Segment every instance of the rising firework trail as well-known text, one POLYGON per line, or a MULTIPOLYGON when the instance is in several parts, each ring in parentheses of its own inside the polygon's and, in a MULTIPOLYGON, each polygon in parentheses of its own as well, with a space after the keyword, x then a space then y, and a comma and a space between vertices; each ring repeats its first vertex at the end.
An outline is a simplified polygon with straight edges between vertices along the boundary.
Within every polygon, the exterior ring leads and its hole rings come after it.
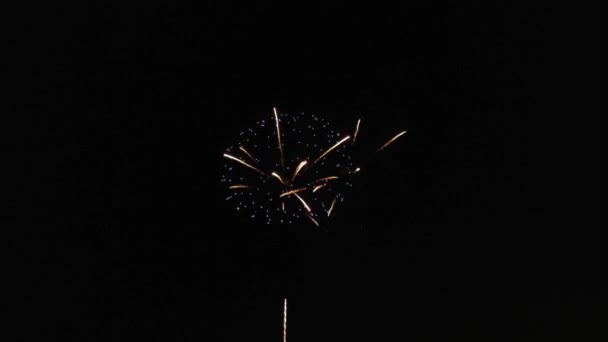
POLYGON ((287 340, 287 298, 284 299, 283 318, 283 342, 286 342, 287 340))

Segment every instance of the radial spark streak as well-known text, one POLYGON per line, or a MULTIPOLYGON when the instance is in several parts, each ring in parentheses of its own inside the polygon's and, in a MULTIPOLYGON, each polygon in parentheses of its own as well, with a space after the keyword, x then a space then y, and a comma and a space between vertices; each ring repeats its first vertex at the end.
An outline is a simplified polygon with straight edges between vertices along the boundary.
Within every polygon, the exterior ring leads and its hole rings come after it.
POLYGON ((304 160, 300 162, 295 170, 293 175, 291 179, 291 181, 293 181, 301 169, 307 164, 307 160, 304 160))
POLYGON ((318 227, 319 225, 317 221, 317 220, 314 219, 310 214, 306 213, 306 216, 318 227))
POLYGON ((361 120, 362 119, 358 119, 356 126, 355 132, 353 138, 353 143, 356 142, 357 134, 358 136, 359 127, 361 120))
POLYGON ((351 138, 349 137, 351 136, 347 136, 335 144, 326 151, 319 157, 314 161, 312 165, 314 165, 321 159, 330 152, 341 144, 351 138))
POLYGON ((300 200, 303 205, 307 210, 309 212, 311 212, 311 208, 308 205, 300 195, 297 194, 299 193, 294 193, 295 196, 300 200))
POLYGON ((284 166, 284 158, 282 145, 281 140, 281 136, 280 132, 278 114, 276 108, 277 107, 273 107, 274 114, 276 125, 276 130, 278 142, 278 145, 280 152, 281 161, 281 165, 284 166))
POLYGON ((255 167, 238 158, 234 157, 225 153, 222 155, 226 158, 231 159, 238 162, 247 167, 251 169, 256 171, 262 175, 265 175, 262 171, 255 167))
POLYGON ((284 197, 293 194, 295 194, 302 191, 306 190, 308 188, 300 188, 292 190, 283 193, 278 197, 284 197))
POLYGON ((231 189, 243 189, 248 188, 251 186, 245 185, 237 184, 239 185, 233 185, 228 188, 231 189))
POLYGON ((333 209, 335 203, 337 199, 337 196, 332 202, 328 211, 328 217, 329 217, 333 209))
POLYGON ((240 150, 246 154, 251 160, 257 163, 257 161, 243 146, 239 146, 239 150, 240 150))
POLYGON ((312 183, 317 183, 329 180, 337 179, 340 177, 334 176, 327 176, 329 177, 324 177, 317 180, 312 183))
POLYGON ((313 193, 320 189, 321 188, 325 187, 327 184, 328 183, 325 183, 318 185, 314 187, 312 191, 313 193))
POLYGON ((392 138, 388 141, 381 147, 377 150, 378 152, 382 150, 393 142, 401 136, 407 132, 405 131, 403 131, 401 132, 392 138))
POLYGON ((271 175, 275 177, 283 184, 284 184, 284 182, 282 178, 275 172, 272 172, 271 175))

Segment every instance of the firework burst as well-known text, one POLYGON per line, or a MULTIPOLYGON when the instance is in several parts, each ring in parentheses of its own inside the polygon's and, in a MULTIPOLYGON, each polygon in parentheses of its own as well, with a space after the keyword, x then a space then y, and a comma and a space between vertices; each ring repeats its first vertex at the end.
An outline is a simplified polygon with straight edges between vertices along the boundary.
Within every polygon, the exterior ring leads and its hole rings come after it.
MULTIPOLYGON (((357 120, 354 134, 335 132, 327 121, 314 115, 306 114, 281 114, 273 107, 273 115, 268 118, 258 121, 254 127, 241 132, 237 142, 225 150, 223 156, 225 160, 224 171, 221 180, 228 190, 226 200, 233 203, 237 211, 244 213, 254 220, 267 223, 291 223, 301 220, 305 220, 319 227, 323 220, 327 220, 338 203, 343 201, 343 192, 352 187, 351 177, 361 169, 355 168, 351 159, 351 149, 359 135, 361 120, 357 120)), ((377 149, 381 151, 406 132, 402 131, 377 149)))

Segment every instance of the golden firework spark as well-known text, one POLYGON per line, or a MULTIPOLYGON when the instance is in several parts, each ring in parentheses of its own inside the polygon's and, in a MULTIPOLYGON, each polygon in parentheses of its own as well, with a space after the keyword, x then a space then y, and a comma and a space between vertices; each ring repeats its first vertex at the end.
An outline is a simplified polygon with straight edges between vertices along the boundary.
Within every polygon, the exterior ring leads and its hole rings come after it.
POLYGON ((318 228, 319 224, 318 223, 310 214, 306 213, 306 215, 318 228))
POLYGON ((299 193, 294 193, 295 196, 300 200, 303 205, 307 210, 309 212, 311 212, 311 208, 308 205, 300 195, 297 194, 299 193))
POLYGON ((238 162, 247 167, 251 169, 256 171, 262 175, 265 175, 262 171, 257 168, 238 158, 225 153, 222 155, 226 158, 231 159, 238 162))
POLYGON ((354 171, 353 173, 357 173, 361 170, 360 169, 358 166, 354 171))
POLYGON ((393 142, 398 138, 407 132, 404 130, 392 138, 388 141, 381 147, 376 151, 378 152, 382 150, 393 142))
POLYGON ((340 177, 334 176, 327 176, 329 177, 324 177, 317 180, 312 183, 317 183, 329 180, 337 179, 340 177))
POLYGON ((284 184, 284 182, 282 178, 275 172, 272 172, 271 175, 275 177, 283 184, 284 184))
POLYGON ((285 202, 282 201, 281 203, 282 211, 285 211, 285 202))
POLYGON ((308 188, 299 188, 297 189, 291 190, 283 193, 279 196, 281 197, 284 197, 293 194, 295 194, 302 191, 306 190, 308 188))
POLYGON ((257 163, 257 161, 243 146, 239 146, 239 150, 240 150, 246 154, 251 160, 257 163))
POLYGON ((351 138, 349 137, 351 136, 347 136, 335 144, 326 151, 319 157, 314 161, 312 165, 314 165, 321 159, 330 152, 341 144, 351 138))
POLYGON ((337 196, 332 202, 328 211, 328 215, 327 213, 328 217, 329 217, 333 209, 335 203, 337 199, 337 196))
POLYGON ((283 342, 286 342, 287 330, 287 298, 285 298, 284 301, 283 320, 283 342))
POLYGON ((361 119, 358 119, 356 126, 355 132, 353 138, 353 143, 355 143, 359 129, 359 124, 360 126, 361 119))
POLYGON ((307 160, 304 160, 300 162, 295 170, 293 175, 291 179, 291 181, 293 181, 297 175, 300 170, 307 164, 307 160))
POLYGON ((325 187, 327 184, 328 183, 325 183, 318 185, 314 187, 312 191, 313 193, 320 189, 321 188, 325 187))
POLYGON ((233 185, 228 188, 231 189, 244 189, 249 188, 251 187, 247 185, 243 185, 237 184, 239 185, 233 185))
POLYGON ((280 132, 278 114, 276 108, 277 107, 273 107, 274 115, 275 116, 276 128, 278 143, 279 148, 280 152, 281 161, 281 165, 284 166, 284 161, 283 150, 281 140, 281 136, 280 132))

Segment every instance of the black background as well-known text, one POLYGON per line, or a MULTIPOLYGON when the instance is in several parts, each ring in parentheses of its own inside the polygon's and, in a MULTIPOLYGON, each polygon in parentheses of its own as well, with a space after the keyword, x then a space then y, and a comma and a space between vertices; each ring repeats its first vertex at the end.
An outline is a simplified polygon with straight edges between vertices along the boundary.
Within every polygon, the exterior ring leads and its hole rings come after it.
POLYGON ((544 22, 551 11, 499 5, 331 5, 320 1, 282 7, 265 2, 243 5, 227 2, 192 6, 150 5, 127 8, 120 4, 39 10, 16 29, 28 39, 15 39, 26 51, 16 88, 28 94, 19 107, 29 112, 21 135, 11 144, 23 168, 14 179, 19 195, 11 202, 24 207, 16 264, 19 307, 13 316, 26 323, 20 333, 24 341, 35 335, 64 340, 93 341, 281 341, 283 297, 289 297, 289 341, 378 341, 382 339, 432 341, 449 339, 522 341, 593 340, 605 334, 606 306, 599 255, 601 240, 583 228, 579 203, 563 207, 559 195, 566 182, 554 173, 549 161, 564 152, 549 148, 552 135, 545 102, 551 92, 544 22), (253 226, 227 206, 219 181, 223 150, 243 128, 271 113, 273 105, 283 112, 309 112, 322 115, 344 130, 351 131, 358 116, 363 117, 362 137, 379 144, 403 128, 409 132, 368 166, 352 194, 323 230, 307 224, 287 226, 253 226))

